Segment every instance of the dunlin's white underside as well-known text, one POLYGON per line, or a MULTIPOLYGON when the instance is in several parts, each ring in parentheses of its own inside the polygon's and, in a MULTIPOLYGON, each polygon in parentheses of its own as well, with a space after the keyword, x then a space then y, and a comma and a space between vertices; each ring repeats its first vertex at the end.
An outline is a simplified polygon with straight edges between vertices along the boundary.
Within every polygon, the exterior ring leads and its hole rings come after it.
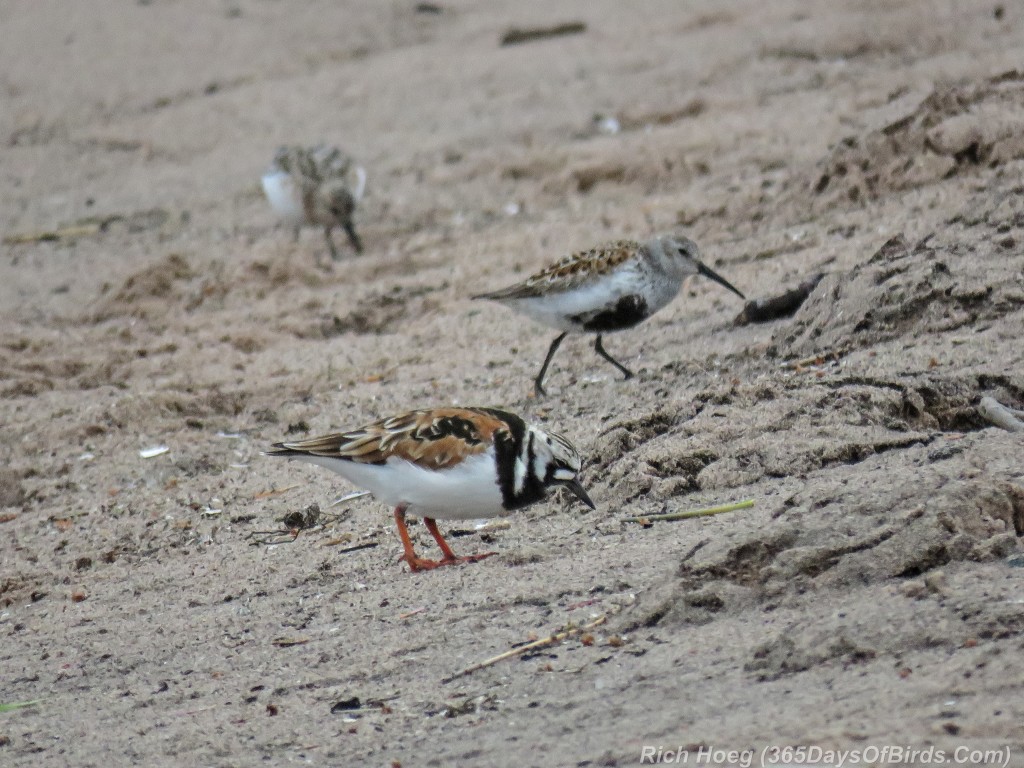
POLYGON ((262 176, 262 185, 267 198, 272 208, 284 222, 298 226, 304 222, 305 215, 300 194, 295 181, 287 172, 271 172, 262 176))
POLYGON ((355 201, 359 202, 363 197, 365 190, 367 178, 367 174, 365 170, 362 166, 356 166, 355 171, 357 179, 356 184, 352 191, 352 195, 355 201))
POLYGON ((616 273, 602 280, 596 281, 562 292, 553 291, 543 296, 504 300, 503 303, 544 324, 557 329, 568 331, 578 330, 578 326, 569 318, 580 314, 590 312, 597 308, 612 305, 622 296, 635 281, 635 277, 620 276, 616 273))
POLYGON ((563 331, 578 332, 581 328, 572 318, 615 306, 616 302, 624 296, 640 294, 648 301, 648 312, 653 313, 670 302, 678 292, 679 282, 668 280, 655 280, 635 267, 625 265, 589 283, 560 292, 556 290, 542 296, 517 299, 501 300, 504 304, 550 327, 563 331))

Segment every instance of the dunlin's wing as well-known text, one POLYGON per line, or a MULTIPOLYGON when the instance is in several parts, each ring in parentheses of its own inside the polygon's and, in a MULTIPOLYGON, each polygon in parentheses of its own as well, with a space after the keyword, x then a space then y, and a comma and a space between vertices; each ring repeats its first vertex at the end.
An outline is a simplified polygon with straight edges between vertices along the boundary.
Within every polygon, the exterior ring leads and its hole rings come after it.
POLYGON ((608 274, 637 254, 642 245, 634 241, 617 241, 566 257, 519 283, 493 292, 473 296, 472 298, 499 301, 533 298, 560 293, 579 288, 608 274))
POLYGON ((316 174, 320 180, 326 181, 334 179, 345 179, 353 163, 353 159, 348 154, 336 147, 324 145, 317 145, 309 150, 309 158, 316 170, 316 174))

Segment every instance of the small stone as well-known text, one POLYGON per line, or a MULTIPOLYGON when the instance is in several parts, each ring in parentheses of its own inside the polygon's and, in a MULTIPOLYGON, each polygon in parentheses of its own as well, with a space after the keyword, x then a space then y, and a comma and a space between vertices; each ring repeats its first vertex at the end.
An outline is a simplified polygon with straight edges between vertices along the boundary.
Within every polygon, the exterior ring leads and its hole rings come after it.
POLYGON ((946 591, 947 581, 944 571, 938 570, 925 575, 924 584, 928 591, 934 593, 940 593, 946 591))
POLYGON ((972 146, 977 146, 984 143, 985 135, 982 116, 973 114, 960 114, 949 118, 931 129, 927 135, 927 140, 932 150, 941 155, 953 156, 969 152, 972 146))
POLYGON ((905 596, 914 599, 921 599, 927 594, 927 587, 923 580, 913 580, 903 584, 902 591, 905 596))
POLYGON ((359 709, 361 706, 361 702, 359 696, 353 696, 349 698, 335 702, 332 706, 330 710, 332 714, 359 709))
POLYGON ((0 508, 6 507, 19 506, 24 502, 26 494, 21 484, 20 477, 16 471, 9 468, 0 468, 0 508))
POLYGON ((1016 551, 1018 546, 1018 539, 1015 533, 1011 532, 997 534, 988 540, 988 549, 991 556, 998 558, 1002 558, 1013 555, 1016 551))

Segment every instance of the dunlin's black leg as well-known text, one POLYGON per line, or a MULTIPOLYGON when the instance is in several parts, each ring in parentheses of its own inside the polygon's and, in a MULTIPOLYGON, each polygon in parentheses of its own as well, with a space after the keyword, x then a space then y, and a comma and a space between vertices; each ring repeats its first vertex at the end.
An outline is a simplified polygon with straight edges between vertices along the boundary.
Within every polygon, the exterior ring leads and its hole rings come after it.
POLYGON ((357 234, 352 223, 350 221, 346 221, 342 225, 352 245, 356 252, 361 254, 363 251, 363 246, 360 239, 357 234))
POLYGON ((535 390, 538 395, 547 395, 542 385, 543 380, 553 356, 561 343, 568 334, 568 332, 564 332, 554 339, 550 346, 541 369, 535 380, 535 390))
POLYGON ((598 334, 594 347, 595 351, 603 358, 611 363, 621 371, 627 380, 633 377, 634 373, 617 361, 603 348, 602 341, 602 335, 598 334))
POLYGON ((324 230, 325 237, 330 253, 332 260, 336 261, 340 259, 338 252, 331 236, 331 227, 325 227, 324 230))

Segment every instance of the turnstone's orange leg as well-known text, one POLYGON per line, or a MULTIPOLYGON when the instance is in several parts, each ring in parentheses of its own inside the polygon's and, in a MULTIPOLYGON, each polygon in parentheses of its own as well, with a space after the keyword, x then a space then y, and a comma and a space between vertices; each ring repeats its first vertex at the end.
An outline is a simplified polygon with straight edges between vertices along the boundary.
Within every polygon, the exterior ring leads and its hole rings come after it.
POLYGON ((404 553, 401 559, 408 563, 411 571, 429 570, 448 563, 441 561, 436 561, 419 558, 415 553, 412 541, 405 522, 405 505, 400 505, 394 510, 394 515, 399 534, 403 545, 404 553))
POLYGON ((456 556, 446 541, 441 534, 434 519, 430 518, 424 518, 424 524, 434 538, 442 552, 443 558, 437 565, 452 565, 456 564, 477 562, 490 556, 497 554, 496 552, 490 552, 462 557, 456 556))

